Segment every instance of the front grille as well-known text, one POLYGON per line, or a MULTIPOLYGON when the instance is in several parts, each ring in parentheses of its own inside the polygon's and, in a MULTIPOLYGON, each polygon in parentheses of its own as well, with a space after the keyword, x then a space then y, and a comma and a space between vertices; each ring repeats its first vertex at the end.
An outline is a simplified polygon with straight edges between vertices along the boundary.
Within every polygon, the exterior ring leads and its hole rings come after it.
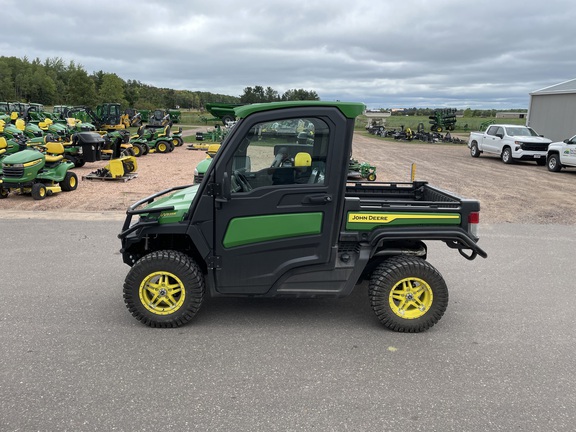
POLYGON ((526 151, 547 151, 548 149, 548 145, 550 144, 544 143, 521 143, 521 148, 526 151))
POLYGON ((9 165, 3 165, 3 176, 6 178, 19 178, 23 177, 24 173, 24 168, 22 167, 13 167, 9 165))

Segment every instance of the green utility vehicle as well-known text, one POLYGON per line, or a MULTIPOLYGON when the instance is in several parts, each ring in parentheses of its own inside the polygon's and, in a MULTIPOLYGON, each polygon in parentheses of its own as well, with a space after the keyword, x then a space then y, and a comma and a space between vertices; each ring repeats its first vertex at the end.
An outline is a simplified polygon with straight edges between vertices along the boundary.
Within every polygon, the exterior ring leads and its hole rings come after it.
POLYGON ((350 294, 358 283, 367 280, 371 305, 381 323, 390 329, 403 332, 421 332, 433 326, 443 315, 448 303, 448 289, 440 273, 427 261, 427 241, 440 241, 470 260, 488 255, 478 246, 479 201, 461 198, 420 181, 405 183, 351 182, 347 180, 348 162, 351 155, 355 118, 366 109, 362 103, 297 101, 247 105, 235 109, 235 115, 239 120, 223 142, 199 184, 174 187, 141 200, 130 207, 120 235, 123 261, 131 267, 124 283, 124 301, 135 318, 152 327, 176 327, 187 323, 197 314, 205 296, 288 297, 342 297, 350 294), (303 144, 263 140, 260 132, 288 120, 307 123, 311 142, 303 144))

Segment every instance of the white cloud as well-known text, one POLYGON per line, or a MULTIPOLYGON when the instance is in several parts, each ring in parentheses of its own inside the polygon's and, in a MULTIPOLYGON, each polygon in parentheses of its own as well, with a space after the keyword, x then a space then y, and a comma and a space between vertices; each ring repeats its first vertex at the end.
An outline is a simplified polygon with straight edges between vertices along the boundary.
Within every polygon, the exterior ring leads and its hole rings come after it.
POLYGON ((65 0, 49 4, 35 0, 22 1, 4 0, 3 5, 3 36, 0 47, 3 56, 38 58, 57 57, 83 65, 89 73, 100 70, 155 86, 240 95, 246 86, 269 86, 281 92, 293 88, 316 90, 322 99, 362 101, 372 107, 417 106, 448 106, 488 108, 527 108, 529 92, 575 77, 576 46, 571 25, 576 21, 576 5, 570 0, 553 0, 538 4, 514 0, 491 1, 407 0, 401 2, 347 1, 343 0, 293 1, 252 0, 248 2, 221 1, 101 1, 97 3, 65 0))

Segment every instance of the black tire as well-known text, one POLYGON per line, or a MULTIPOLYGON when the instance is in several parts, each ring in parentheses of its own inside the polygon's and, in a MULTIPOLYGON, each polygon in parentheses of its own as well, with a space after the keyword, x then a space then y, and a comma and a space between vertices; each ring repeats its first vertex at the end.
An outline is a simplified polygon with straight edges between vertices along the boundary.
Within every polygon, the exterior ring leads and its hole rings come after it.
POLYGON ((172 139, 175 147, 179 147, 183 145, 184 142, 182 138, 180 137, 173 137, 172 139))
POLYGON ((34 200, 43 200, 47 195, 47 190, 44 184, 40 183, 34 183, 32 186, 31 191, 31 195, 34 200))
POLYGON ((547 162, 545 158, 538 158, 540 159, 536 159, 536 162, 538 166, 542 166, 546 165, 546 161, 547 162))
POLYGON ((553 153, 548 156, 547 161, 547 167, 549 171, 554 172, 559 172, 562 168, 562 166, 560 162, 559 154, 558 154, 553 153))
POLYGON ((10 190, 6 189, 0 187, 0 199, 4 199, 8 197, 10 192, 8 191, 10 190))
POLYGON ((147 155, 149 153, 150 149, 150 146, 149 148, 148 144, 142 144, 143 150, 143 155, 147 155))
POLYGON ((376 268, 372 274, 369 284, 369 293, 371 305, 380 322, 386 327, 394 331, 411 333, 420 332, 428 329, 437 323, 443 315, 448 305, 448 290, 445 282, 441 275, 435 268, 422 258, 401 255, 387 259, 376 268), (411 290, 406 294, 406 289, 411 290))
POLYGON ((76 168, 80 168, 84 166, 86 162, 83 158, 80 158, 75 161, 75 166, 76 168))
POLYGON ((70 171, 69 170, 66 174, 64 179, 60 182, 59 181, 60 186, 63 191, 71 191, 76 190, 76 189, 78 185, 78 179, 76 174, 70 171))
POLYGON ((157 141, 155 148, 158 153, 168 153, 170 150, 171 146, 170 142, 162 140, 161 141, 157 141))
POLYGON ((232 122, 234 121, 234 117, 230 115, 226 115, 222 117, 222 122, 225 126, 228 122, 232 122))
POLYGON ((506 164, 513 164, 514 162, 512 155, 512 153, 510 147, 505 147, 502 152, 501 156, 501 160, 506 164))
POLYGON ((153 252, 141 258, 130 270, 125 280, 123 292, 125 304, 132 315, 141 322, 151 327, 179 327, 189 322, 199 310, 203 300, 205 288, 204 280, 201 270, 192 258, 180 252, 171 250, 162 250, 153 252))
POLYGON ((143 155, 144 155, 144 150, 142 145, 138 143, 133 143, 132 146, 134 154, 135 157, 139 157, 143 155))
POLYGON ((480 156, 480 152, 479 150, 476 142, 473 142, 471 145, 470 149, 470 153, 472 157, 478 158, 480 156))

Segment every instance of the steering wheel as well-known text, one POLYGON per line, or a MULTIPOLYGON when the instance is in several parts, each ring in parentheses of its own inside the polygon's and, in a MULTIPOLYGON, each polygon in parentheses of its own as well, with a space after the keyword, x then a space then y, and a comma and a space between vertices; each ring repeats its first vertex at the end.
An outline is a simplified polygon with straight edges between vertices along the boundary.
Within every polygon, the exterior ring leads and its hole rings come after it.
POLYGON ((237 182, 241 189, 240 191, 243 192, 247 192, 253 189, 251 185, 249 183, 245 175, 239 171, 238 170, 234 170, 232 174, 235 178, 237 182))

